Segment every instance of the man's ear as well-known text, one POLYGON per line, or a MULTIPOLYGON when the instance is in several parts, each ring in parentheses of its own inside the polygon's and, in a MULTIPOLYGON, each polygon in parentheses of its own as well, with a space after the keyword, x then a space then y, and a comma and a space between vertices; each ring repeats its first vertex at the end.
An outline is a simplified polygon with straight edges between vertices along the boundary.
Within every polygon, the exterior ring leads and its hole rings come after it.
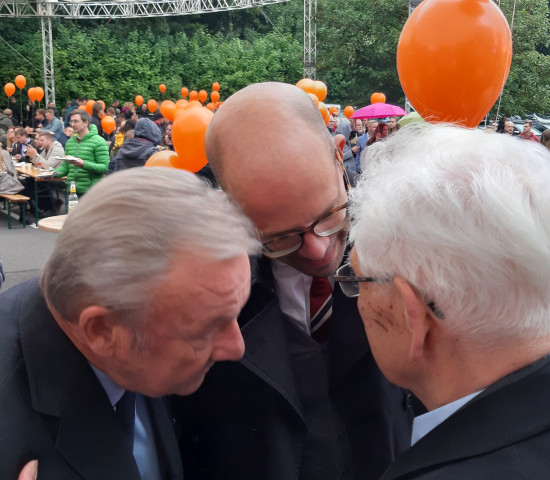
POLYGON ((335 145, 341 156, 342 158, 343 156, 343 149, 346 143, 346 140, 343 134, 338 134, 334 136, 334 141, 335 145))
POLYGON ((119 328, 113 320, 110 310, 101 306, 93 305, 85 308, 81 311, 78 322, 80 329, 81 340, 85 341, 89 349, 98 356, 107 357, 111 356, 115 350, 117 341, 117 337, 119 328))
POLYGON ((415 360, 420 358, 425 355, 426 341, 431 325, 431 320, 428 310, 422 297, 416 289, 407 281, 399 277, 395 277, 393 282, 401 297, 404 308, 405 319, 406 325, 410 332, 410 351, 411 359, 415 360))

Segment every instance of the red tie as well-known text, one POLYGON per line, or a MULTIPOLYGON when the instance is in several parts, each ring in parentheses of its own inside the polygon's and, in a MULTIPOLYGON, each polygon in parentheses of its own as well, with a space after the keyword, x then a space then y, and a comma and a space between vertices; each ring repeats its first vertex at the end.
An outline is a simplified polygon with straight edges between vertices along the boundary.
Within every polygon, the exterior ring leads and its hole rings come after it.
POLYGON ((311 336, 320 343, 325 343, 329 337, 332 318, 332 287, 327 277, 313 277, 310 292, 310 326, 311 336))

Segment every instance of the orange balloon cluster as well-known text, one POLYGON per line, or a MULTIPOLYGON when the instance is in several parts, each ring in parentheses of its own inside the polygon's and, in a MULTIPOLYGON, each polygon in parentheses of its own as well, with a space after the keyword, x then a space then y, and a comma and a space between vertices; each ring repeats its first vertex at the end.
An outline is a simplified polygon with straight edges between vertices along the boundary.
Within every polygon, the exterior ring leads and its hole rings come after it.
POLYGON ((300 88, 307 93, 315 95, 320 102, 324 101, 326 97, 327 93, 327 88, 324 82, 307 78, 303 78, 295 85, 300 88))
POLYGON ((44 95, 44 90, 40 87, 30 87, 27 92, 28 96, 31 101, 36 101, 40 102, 43 99, 44 95))
POLYGON ((371 94, 371 104, 381 103, 385 103, 386 99, 386 96, 382 93, 378 92, 371 94))
POLYGON ((15 93, 15 85, 12 83, 8 83, 4 85, 4 90, 7 96, 10 97, 15 93))
POLYGON ((416 111, 426 120, 457 123, 469 127, 476 127, 494 104, 503 88, 509 72, 512 54, 512 41, 510 28, 502 12, 494 2, 483 0, 424 0, 411 15, 402 30, 397 49, 397 68, 403 90, 416 111))
POLYGON ((318 108, 326 124, 327 124, 330 119, 330 115, 329 111, 323 102, 327 95, 327 88, 324 82, 307 78, 303 78, 295 85, 299 88, 306 92, 318 108))

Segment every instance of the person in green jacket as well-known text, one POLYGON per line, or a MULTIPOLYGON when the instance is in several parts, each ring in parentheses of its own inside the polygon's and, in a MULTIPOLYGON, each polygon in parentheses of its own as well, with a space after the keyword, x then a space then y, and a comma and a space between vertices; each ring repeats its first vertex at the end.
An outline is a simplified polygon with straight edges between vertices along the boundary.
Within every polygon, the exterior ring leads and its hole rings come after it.
POLYGON ((107 142, 102 138, 98 134, 96 126, 90 123, 91 117, 85 110, 75 109, 70 114, 69 121, 74 131, 74 136, 68 140, 65 146, 65 156, 76 157, 71 159, 63 161, 62 165, 55 170, 57 173, 67 177, 67 190, 73 180, 76 184, 76 191, 79 196, 84 194, 107 173, 110 159, 107 142))

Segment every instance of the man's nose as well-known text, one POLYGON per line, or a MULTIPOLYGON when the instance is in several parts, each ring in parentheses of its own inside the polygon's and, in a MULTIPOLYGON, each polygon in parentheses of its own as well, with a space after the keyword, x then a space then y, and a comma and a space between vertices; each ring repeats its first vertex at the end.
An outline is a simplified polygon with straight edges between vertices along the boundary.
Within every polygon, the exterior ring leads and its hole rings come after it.
POLYGON ((223 329, 218 332, 216 342, 212 354, 212 360, 217 361, 236 361, 242 358, 245 350, 244 341, 236 318, 223 327, 223 329))
POLYGON ((299 250, 299 255, 310 260, 321 260, 326 254, 328 248, 330 244, 330 237, 320 237, 316 235, 312 232, 306 232, 303 237, 302 244, 299 250))

